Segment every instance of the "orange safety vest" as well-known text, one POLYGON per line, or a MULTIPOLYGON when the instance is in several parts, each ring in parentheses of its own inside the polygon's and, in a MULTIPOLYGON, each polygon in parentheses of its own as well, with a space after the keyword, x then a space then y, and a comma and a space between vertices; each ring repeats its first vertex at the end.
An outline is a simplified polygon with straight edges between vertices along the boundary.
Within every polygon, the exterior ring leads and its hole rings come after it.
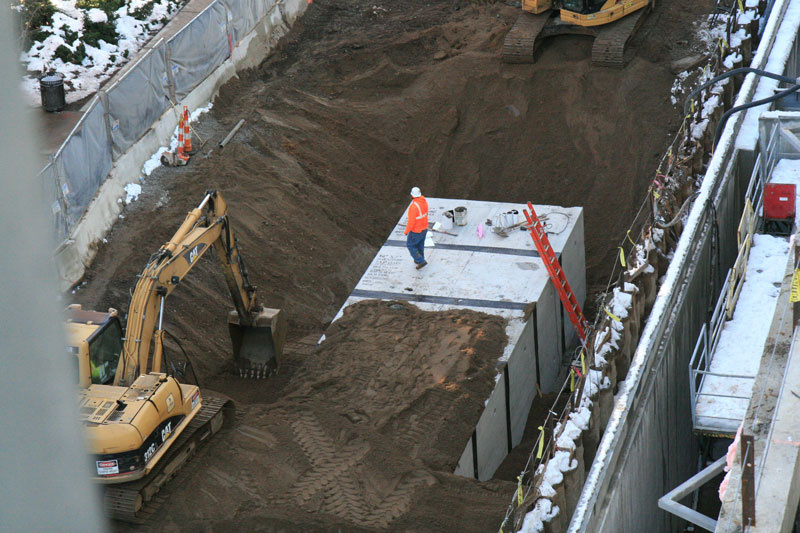
POLYGON ((404 233, 407 234, 411 232, 418 233, 428 229, 428 207, 427 202, 423 195, 413 199, 408 209, 408 219, 405 231, 404 233))

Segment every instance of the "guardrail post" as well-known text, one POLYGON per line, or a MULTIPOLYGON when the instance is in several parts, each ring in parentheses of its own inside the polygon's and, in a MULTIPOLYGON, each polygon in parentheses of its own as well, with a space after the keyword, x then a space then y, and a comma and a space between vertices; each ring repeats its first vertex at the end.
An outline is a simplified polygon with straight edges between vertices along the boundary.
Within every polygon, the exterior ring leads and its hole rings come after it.
POLYGON ((742 433, 741 438, 742 478, 741 483, 742 507, 742 522, 743 526, 753 527, 756 526, 755 492, 754 473, 754 440, 753 436, 742 433))
MULTIPOLYGON (((792 281, 792 286, 790 289, 790 293, 793 294, 794 285, 796 280, 795 278, 798 274, 797 269, 798 261, 800 261, 800 246, 798 246, 796 242, 793 242, 794 254, 793 276, 792 281)), ((796 301, 792 303, 793 321, 793 327, 796 328, 800 323, 800 302, 796 301)), ((792 299, 790 296, 790 302, 792 299)))

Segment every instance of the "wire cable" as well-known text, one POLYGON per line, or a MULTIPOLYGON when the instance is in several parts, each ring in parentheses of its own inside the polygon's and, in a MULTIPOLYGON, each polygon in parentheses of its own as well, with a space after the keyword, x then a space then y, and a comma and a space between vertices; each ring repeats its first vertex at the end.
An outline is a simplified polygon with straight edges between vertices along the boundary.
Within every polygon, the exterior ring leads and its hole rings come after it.
POLYGON ((195 384, 200 388, 200 383, 194 370, 193 365, 187 353, 184 349, 179 339, 170 332, 164 328, 164 331, 178 346, 186 359, 188 366, 191 371, 195 384))

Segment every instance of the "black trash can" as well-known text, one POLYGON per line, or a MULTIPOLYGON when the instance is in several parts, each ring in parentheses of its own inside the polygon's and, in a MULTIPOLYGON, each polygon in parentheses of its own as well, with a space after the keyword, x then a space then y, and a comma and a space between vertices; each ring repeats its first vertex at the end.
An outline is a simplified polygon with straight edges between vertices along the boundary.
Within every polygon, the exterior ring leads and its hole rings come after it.
POLYGON ((65 91, 63 79, 60 75, 52 73, 40 78, 40 90, 42 105, 43 109, 48 112, 57 112, 62 111, 65 107, 65 91))

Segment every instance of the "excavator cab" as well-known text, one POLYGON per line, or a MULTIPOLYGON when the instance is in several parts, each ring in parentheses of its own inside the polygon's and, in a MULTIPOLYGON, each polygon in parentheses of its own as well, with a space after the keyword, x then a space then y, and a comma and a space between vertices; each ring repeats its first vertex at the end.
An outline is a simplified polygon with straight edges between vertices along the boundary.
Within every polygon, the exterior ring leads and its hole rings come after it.
POLYGON ((119 364, 123 346, 122 326, 115 310, 111 308, 108 313, 85 311, 78 305, 72 305, 66 309, 66 322, 69 351, 77 357, 78 369, 78 383, 84 388, 90 385, 105 385, 113 382, 119 364))
POLYGON ((252 311, 244 318, 235 310, 230 311, 228 315, 228 324, 233 350, 235 364, 240 376, 258 378, 267 377, 276 371, 279 366, 286 335, 286 322, 284 313, 278 309, 262 308, 258 311, 252 311))
POLYGON ((580 14, 591 14, 600 11, 604 8, 613 6, 616 2, 607 0, 561 0, 561 9, 580 14))

